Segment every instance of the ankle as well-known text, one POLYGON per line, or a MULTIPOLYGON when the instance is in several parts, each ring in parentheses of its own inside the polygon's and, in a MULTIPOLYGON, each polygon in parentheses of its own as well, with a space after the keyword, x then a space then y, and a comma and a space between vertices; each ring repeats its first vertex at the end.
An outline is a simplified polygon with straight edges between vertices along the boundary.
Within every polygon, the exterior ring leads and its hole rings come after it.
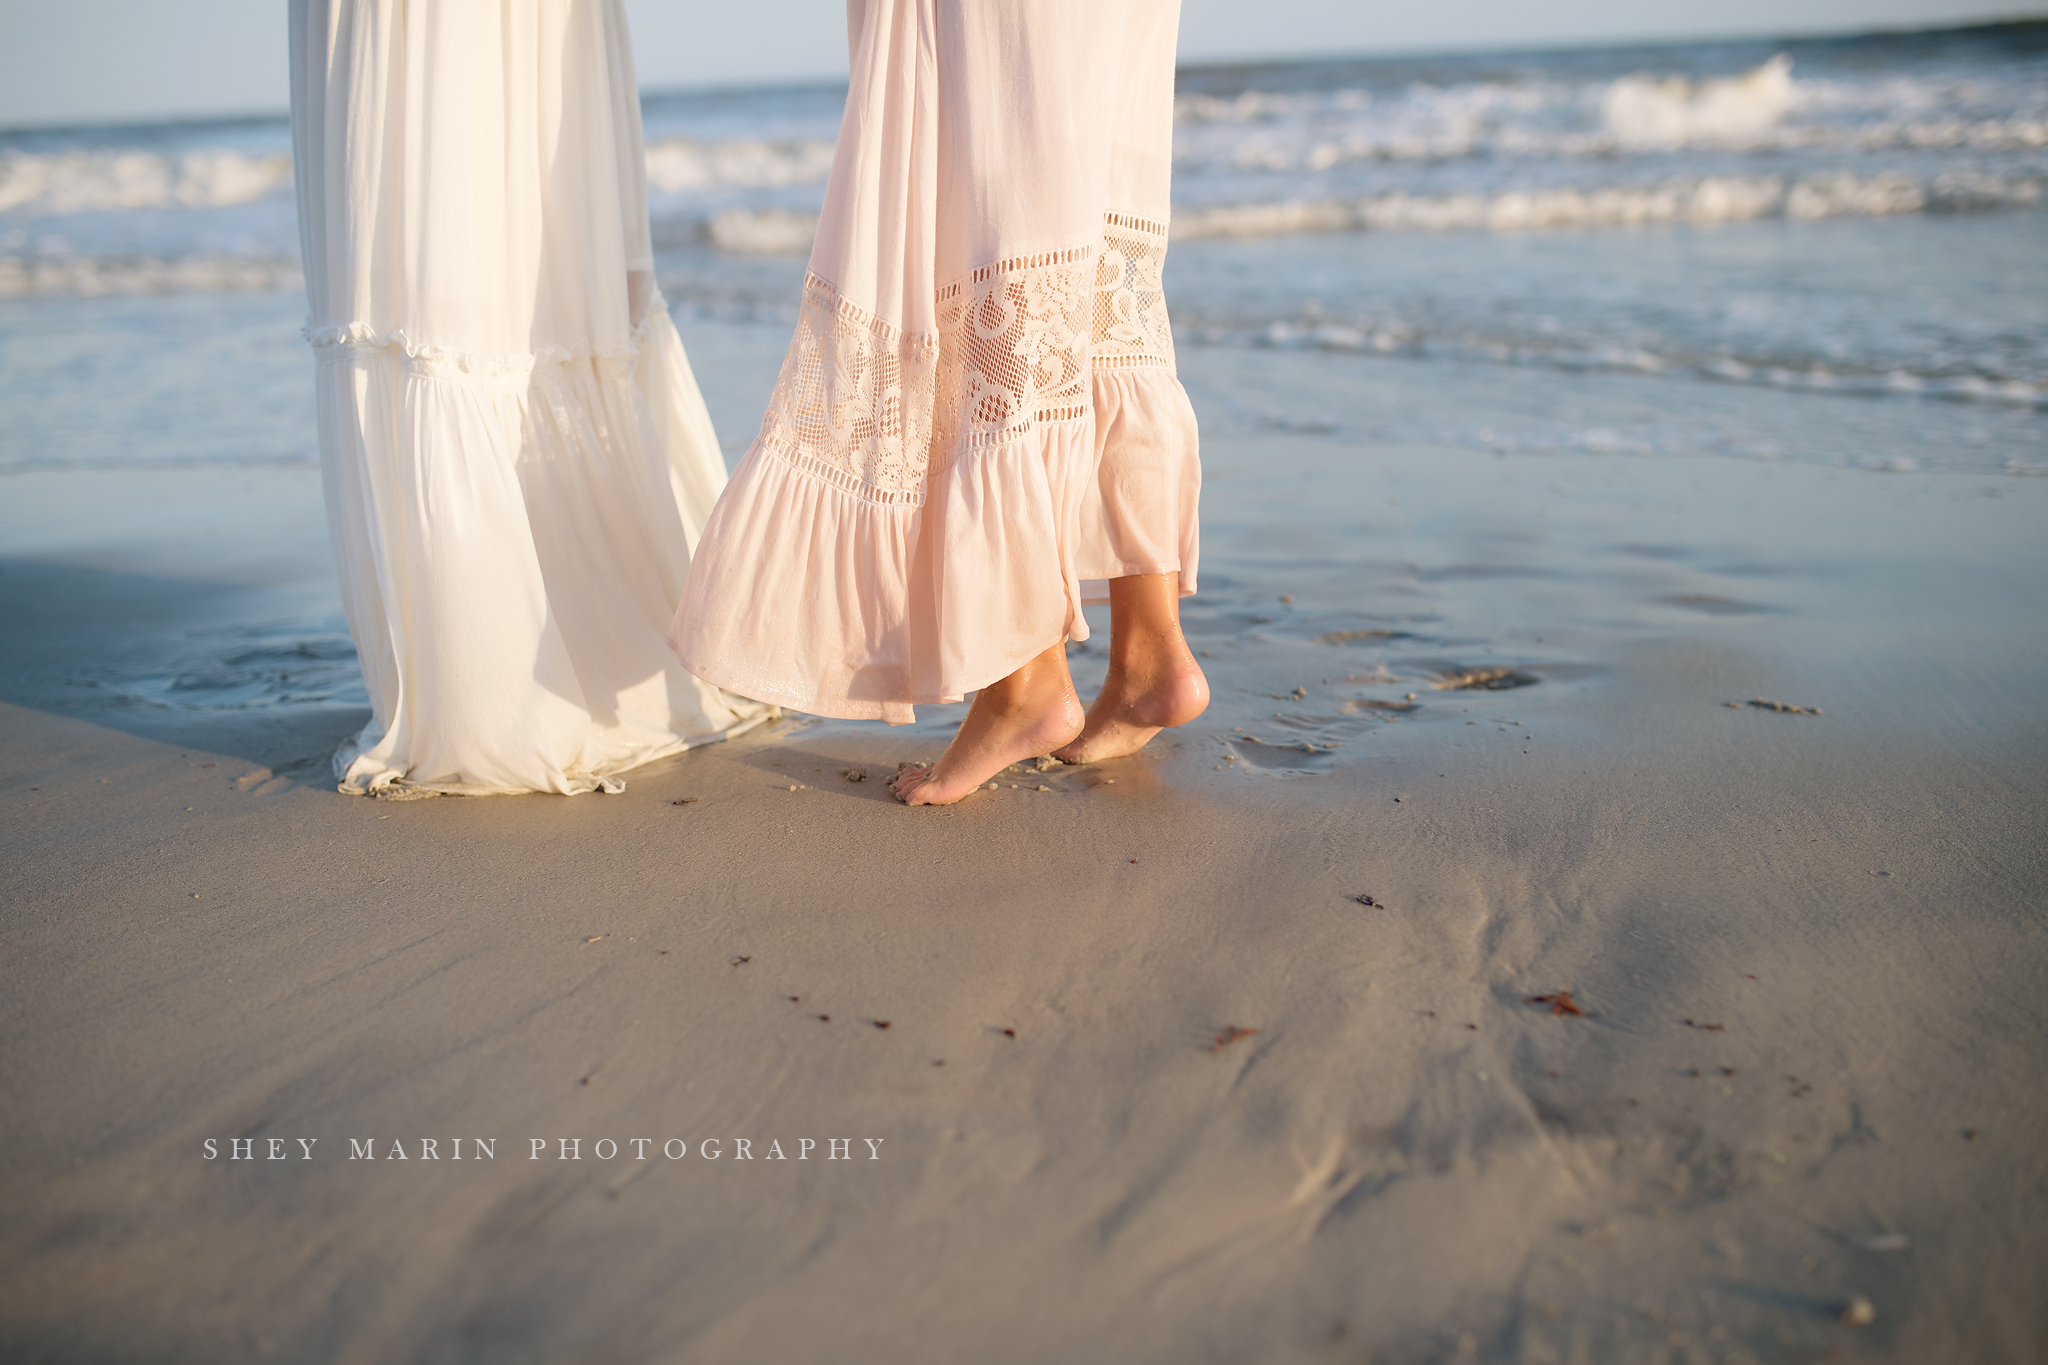
POLYGON ((1129 641, 1122 648, 1112 649, 1108 671, 1113 676, 1119 676, 1128 681, 1162 681, 1196 667, 1192 654, 1179 635, 1129 641))

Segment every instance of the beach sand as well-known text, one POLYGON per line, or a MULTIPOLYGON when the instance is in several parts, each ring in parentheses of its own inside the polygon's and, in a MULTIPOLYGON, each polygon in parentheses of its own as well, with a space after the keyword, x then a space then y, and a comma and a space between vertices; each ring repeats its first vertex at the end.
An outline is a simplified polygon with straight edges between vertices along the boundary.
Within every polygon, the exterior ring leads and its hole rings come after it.
MULTIPOLYGON (((315 472, 10 475, 0 533, 6 990, 0 996, 0 1354, 14 1361, 1889 1361, 2018 1362, 2048 1355, 2048 1019, 2044 1019, 2048 481, 1698 459, 1514 455, 1278 438, 1207 445, 1202 590, 1185 612, 1218 698, 1209 716, 1122 763, 1016 774, 953 809, 903 809, 883 778, 944 744, 944 708, 907 730, 794 720, 633 773, 623 795, 386 801, 336 795, 324 757, 362 715, 346 706, 179 712, 92 685, 118 659, 226 620, 332 611, 315 472)), ((1084 688, 1100 677, 1102 638, 1072 658, 1084 688)))

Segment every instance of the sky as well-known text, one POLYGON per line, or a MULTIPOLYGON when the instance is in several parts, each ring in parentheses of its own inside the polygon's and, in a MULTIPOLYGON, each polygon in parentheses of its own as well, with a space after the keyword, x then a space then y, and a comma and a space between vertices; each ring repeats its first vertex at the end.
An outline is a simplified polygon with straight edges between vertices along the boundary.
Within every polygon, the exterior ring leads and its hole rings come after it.
MULTIPOLYGON (((1428 6, 1344 0, 1183 0, 1180 53, 1183 62, 1532 46, 1564 46, 1697 37, 1768 37, 1943 26, 2048 13, 2037 0, 1630 0, 1437 0, 1428 6)), ((287 106, 286 0, 0 0, 0 128, 282 112, 287 106)), ((642 88, 800 81, 843 76, 845 68, 844 0, 626 0, 642 88)))

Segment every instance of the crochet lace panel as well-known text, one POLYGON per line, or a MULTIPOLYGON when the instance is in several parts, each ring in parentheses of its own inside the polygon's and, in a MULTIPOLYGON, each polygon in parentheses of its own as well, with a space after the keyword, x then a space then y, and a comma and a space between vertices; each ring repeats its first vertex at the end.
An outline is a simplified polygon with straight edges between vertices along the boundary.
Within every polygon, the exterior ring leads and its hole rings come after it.
POLYGON ((832 282, 808 274, 797 328, 763 424, 759 443, 795 466, 867 501, 910 506, 921 505, 927 480, 965 451, 1001 446, 1028 436, 1042 424, 1068 422, 1087 416, 1092 367, 1173 369, 1173 352, 1160 278, 1167 238, 1162 223, 1112 213, 1099 242, 992 262, 937 290, 935 332, 909 333, 840 298, 832 282))
POLYGON ((832 283, 809 273, 796 330, 762 424, 759 443, 798 467, 850 492, 883 503, 920 504, 931 442, 933 399, 940 346, 937 333, 909 333, 840 298, 832 283))
POLYGON ((1174 369, 1174 353, 1161 275, 1167 246, 1167 229, 1165 223, 1114 213, 1106 216, 1104 235, 1096 266, 1093 325, 1094 365, 1100 367, 1174 369))

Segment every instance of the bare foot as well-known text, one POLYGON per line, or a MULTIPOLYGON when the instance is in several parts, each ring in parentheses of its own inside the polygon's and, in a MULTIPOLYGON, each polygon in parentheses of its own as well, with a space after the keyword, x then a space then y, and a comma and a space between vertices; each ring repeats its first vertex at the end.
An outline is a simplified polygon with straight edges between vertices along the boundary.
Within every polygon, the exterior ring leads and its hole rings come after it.
POLYGON ((1136 752, 1162 729, 1188 723, 1203 713, 1210 698, 1206 678, 1181 635, 1177 615, 1178 575, 1131 576, 1111 581, 1112 628, 1111 663, 1103 687, 1088 712, 1083 732, 1070 744, 1053 753, 1068 763, 1098 762, 1136 752))
POLYGON ((1067 669, 1063 642, 1035 657, 1003 680, 981 689, 949 747, 934 766, 902 771, 895 783, 897 797, 909 805, 942 805, 957 802, 1013 763, 1049 752, 1073 739, 1083 726, 1082 709, 1067 669))

